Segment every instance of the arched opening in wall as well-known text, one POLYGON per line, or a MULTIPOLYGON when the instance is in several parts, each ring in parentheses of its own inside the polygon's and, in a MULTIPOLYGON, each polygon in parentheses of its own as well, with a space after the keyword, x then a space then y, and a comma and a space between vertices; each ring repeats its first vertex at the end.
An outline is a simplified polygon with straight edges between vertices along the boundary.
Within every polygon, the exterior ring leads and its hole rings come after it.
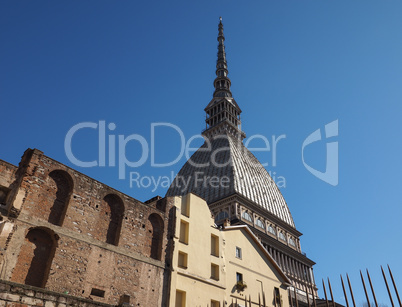
POLYGON ((246 211, 245 210, 242 214, 242 219, 243 219, 247 221, 252 223, 253 221, 251 215, 246 211))
POLYGON ((12 280, 13 281, 37 287, 44 287, 47 281, 51 265, 54 255, 57 243, 56 242, 56 236, 50 229, 42 228, 34 228, 29 231, 21 248, 16 265, 13 271, 12 280))
POLYGON ((107 205, 105 209, 105 217, 108 222, 106 237, 106 243, 112 244, 117 246, 118 245, 121 229, 122 220, 124 215, 124 206, 123 202, 120 197, 114 194, 109 194, 104 197, 104 201, 107 205))
POLYGON ((154 213, 149 216, 148 221, 150 222, 151 226, 150 232, 152 233, 151 244, 150 253, 150 257, 157 260, 161 260, 162 252, 163 233, 164 229, 164 224, 162 219, 158 214, 154 213))
POLYGON ((53 196, 54 200, 50 212, 48 219, 49 223, 60 226, 63 224, 64 218, 66 213, 69 200, 73 190, 73 181, 71 177, 67 172, 60 170, 55 170, 50 173, 49 177, 51 180, 50 187, 53 191, 53 196))

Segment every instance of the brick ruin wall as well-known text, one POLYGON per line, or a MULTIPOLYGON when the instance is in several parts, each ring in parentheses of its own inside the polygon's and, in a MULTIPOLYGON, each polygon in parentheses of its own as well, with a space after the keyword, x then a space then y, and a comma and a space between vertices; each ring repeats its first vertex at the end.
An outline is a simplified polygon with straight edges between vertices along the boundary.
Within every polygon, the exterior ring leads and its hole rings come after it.
POLYGON ((7 203, 7 197, 12 186, 16 179, 16 173, 18 169, 19 168, 5 161, 1 160, 0 161, 0 208, 5 208, 7 203))
POLYGON ((146 204, 136 200, 47 157, 37 150, 27 150, 18 169, 0 163, 0 186, 11 186, 9 195, 8 218, 3 221, 3 231, 0 237, 1 248, 0 279, 44 288, 60 293, 67 292, 74 296, 87 298, 101 302, 116 305, 123 295, 128 295, 132 306, 160 306, 168 294, 167 274, 172 250, 168 239, 173 228, 169 214, 174 214, 172 199, 162 199, 146 204), (19 182, 17 187, 12 187, 15 182, 19 182), (7 173, 2 169, 8 169, 7 173))
POLYGON ((42 307, 64 307, 68 306, 93 307, 111 307, 112 305, 96 302, 91 300, 78 297, 74 297, 65 293, 59 293, 35 287, 4 281, 0 281, 0 306, 17 307, 44 306, 42 307))

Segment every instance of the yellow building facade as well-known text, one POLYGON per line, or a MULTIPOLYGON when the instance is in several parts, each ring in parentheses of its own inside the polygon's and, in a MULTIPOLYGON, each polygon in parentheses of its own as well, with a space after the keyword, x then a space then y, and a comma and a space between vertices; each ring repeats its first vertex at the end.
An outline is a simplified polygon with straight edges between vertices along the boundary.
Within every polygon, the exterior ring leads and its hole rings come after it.
POLYGON ((247 306, 258 306, 265 302, 265 306, 289 307, 287 287, 288 288, 290 281, 247 226, 232 226, 216 227, 207 203, 199 197, 191 193, 181 197, 175 197, 176 220, 171 281, 170 306, 180 307, 191 306, 208 306, 212 307, 237 306, 247 306))

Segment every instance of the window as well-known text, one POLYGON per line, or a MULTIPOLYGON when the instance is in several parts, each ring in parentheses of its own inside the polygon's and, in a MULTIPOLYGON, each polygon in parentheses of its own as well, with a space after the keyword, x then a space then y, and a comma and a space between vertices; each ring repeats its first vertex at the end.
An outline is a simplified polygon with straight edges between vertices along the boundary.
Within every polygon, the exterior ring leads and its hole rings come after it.
POLYGON ((294 247, 296 247, 296 244, 293 238, 289 238, 289 244, 294 247))
POLYGON ((215 222, 223 220, 229 218, 229 215, 227 211, 222 211, 220 212, 219 212, 217 216, 215 218, 215 222))
POLYGON ((304 280, 308 281, 308 277, 307 270, 304 266, 303 270, 304 276, 304 280))
POLYGON ((250 214, 246 211, 244 211, 242 215, 242 218, 246 220, 247 221, 252 222, 252 218, 250 214))
POLYGON ((182 268, 187 269, 188 257, 188 255, 186 253, 179 251, 178 256, 178 267, 182 268))
MULTIPOLYGON (((100 214, 105 215, 105 218, 100 219, 104 225, 103 226, 106 231, 103 235, 105 238, 106 243, 112 244, 118 246, 121 229, 124 213, 124 204, 121 198, 114 194, 107 194, 103 199, 102 203, 100 207, 100 214)), ((101 226, 98 227, 102 228, 101 226)))
POLYGON ((236 283, 235 288, 239 291, 244 291, 245 288, 247 288, 247 284, 246 283, 243 279, 243 275, 240 273, 236 272, 236 283))
POLYGON ((236 247, 236 255, 235 253, 236 258, 242 259, 242 251, 240 247, 236 247))
POLYGON ((189 202, 187 198, 184 198, 181 204, 181 214, 187 217, 189 217, 189 202))
POLYGON ((104 298, 105 294, 105 291, 99 289, 93 288, 92 287, 91 294, 91 295, 104 298))
POLYGON ((219 237, 215 236, 216 235, 211 235, 211 255, 218 257, 219 257, 219 237))
POLYGON ((269 225, 268 230, 268 232, 274 235, 276 235, 276 232, 272 225, 269 225))
POLYGON ((265 229, 264 224, 260 219, 257 219, 256 224, 257 226, 263 229, 265 229))
POLYGON ((279 238, 285 241, 286 241, 286 238, 283 232, 279 232, 279 238))
POLYGON ((0 186, 0 204, 4 205, 6 204, 7 196, 9 192, 9 189, 5 188, 7 187, 0 186))
POLYGON ((211 300, 211 307, 220 307, 220 302, 219 301, 211 300))
POLYGON ((274 290, 274 299, 275 307, 281 307, 282 303, 281 296, 279 290, 279 288, 275 287, 274 290))
MULTIPOLYGON (((47 216, 48 222, 58 226, 62 226, 71 194, 73 190, 73 182, 71 176, 67 172, 60 170, 55 170, 49 173, 49 180, 50 186, 47 192, 49 193, 47 196, 50 201, 48 204, 51 204, 49 215, 47 216)), ((47 218, 44 215, 43 218, 47 218)))
POLYGON ((218 265, 211 263, 211 279, 218 280, 219 280, 219 265, 218 265))
POLYGON ((180 235, 179 240, 181 243, 188 244, 188 232, 189 224, 186 222, 182 220, 181 219, 180 226, 180 235))
POLYGON ((163 240, 164 224, 162 218, 157 214, 156 213, 152 213, 148 218, 147 226, 149 233, 151 237, 151 250, 149 251, 150 255, 150 257, 157 260, 161 260, 162 254, 162 246, 163 240))
POLYGON ((176 290, 176 300, 175 307, 185 307, 186 305, 186 292, 178 290, 176 290))

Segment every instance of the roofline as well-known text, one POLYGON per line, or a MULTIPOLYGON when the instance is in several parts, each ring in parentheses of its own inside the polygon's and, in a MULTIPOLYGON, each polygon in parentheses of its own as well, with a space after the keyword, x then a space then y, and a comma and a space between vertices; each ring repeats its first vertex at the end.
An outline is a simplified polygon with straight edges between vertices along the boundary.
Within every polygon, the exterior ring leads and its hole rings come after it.
MULTIPOLYGON (((268 214, 270 220, 271 218, 272 222, 276 223, 282 227, 286 230, 299 237, 300 237, 304 234, 295 228, 297 227, 289 224, 274 214, 255 202, 249 199, 243 195, 238 192, 234 192, 228 196, 226 196, 208 204, 210 208, 220 204, 217 203, 228 201, 231 197, 238 197, 240 201, 246 202, 248 206, 249 205, 254 206, 254 210, 259 211, 259 214, 268 214)), ((289 212, 291 216, 290 210, 289 208, 289 212)), ((294 224, 293 218, 292 216, 292 220, 294 224)))
POLYGON ((253 240, 262 251, 269 260, 274 266, 286 282, 282 283, 290 287, 292 285, 291 282, 276 262, 263 246, 261 243, 252 231, 247 225, 237 225, 235 226, 227 226, 223 228, 223 231, 237 230, 241 230, 243 229, 250 235, 253 240))

